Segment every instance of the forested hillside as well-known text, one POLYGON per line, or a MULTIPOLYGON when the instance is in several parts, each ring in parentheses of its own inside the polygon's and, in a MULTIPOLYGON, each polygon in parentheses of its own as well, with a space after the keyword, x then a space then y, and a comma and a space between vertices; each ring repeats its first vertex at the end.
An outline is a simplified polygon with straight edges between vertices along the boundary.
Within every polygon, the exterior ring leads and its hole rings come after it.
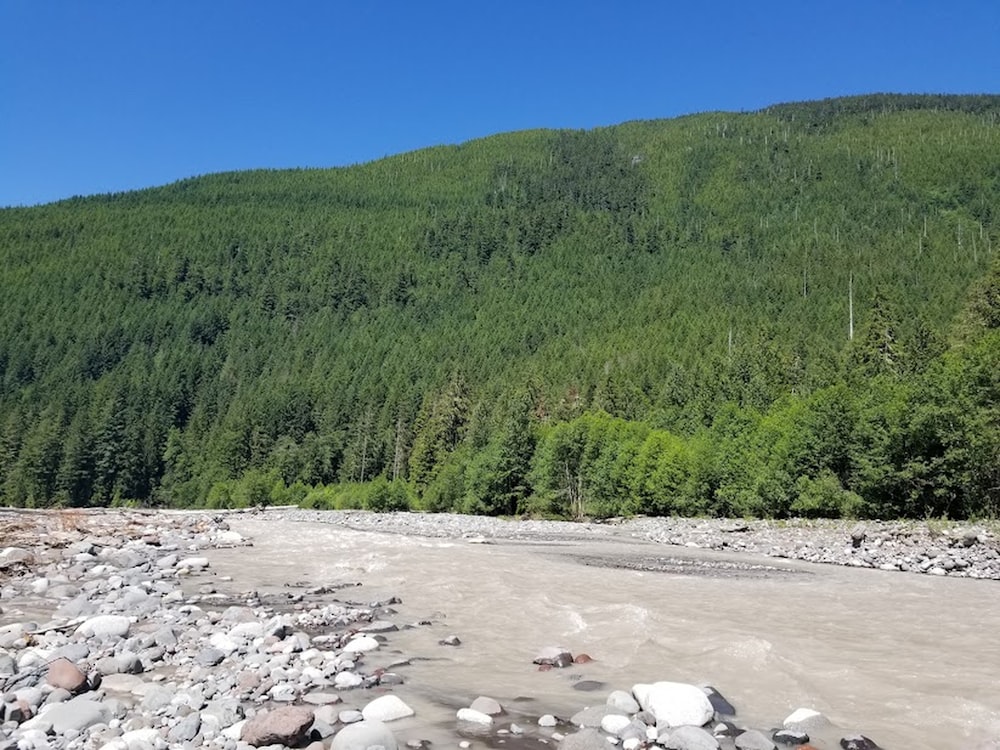
POLYGON ((787 515, 976 516, 1000 512, 1000 96, 883 96, 775 106, 756 113, 712 113, 584 131, 529 131, 418 151, 351 168, 227 173, 194 178, 159 188, 0 212, 0 499, 13 504, 82 506, 132 501, 176 505, 273 502, 596 515, 642 512, 787 515))

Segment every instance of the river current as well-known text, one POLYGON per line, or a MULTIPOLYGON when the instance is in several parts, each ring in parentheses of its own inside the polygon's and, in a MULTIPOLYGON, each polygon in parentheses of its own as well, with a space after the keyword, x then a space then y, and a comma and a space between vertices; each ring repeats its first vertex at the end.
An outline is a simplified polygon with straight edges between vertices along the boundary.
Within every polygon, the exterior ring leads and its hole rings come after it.
MULTIPOLYGON (((363 584, 338 591, 339 598, 367 602, 398 595, 396 622, 429 621, 433 624, 389 634, 388 646, 366 658, 367 667, 411 659, 397 670, 406 681, 392 690, 418 711, 416 717, 397 724, 404 739, 454 740, 455 711, 480 695, 490 695, 526 721, 544 711, 567 717, 585 706, 601 703, 612 689, 629 690, 634 683, 667 680, 713 685, 738 709, 738 722, 761 730, 777 726, 794 709, 804 706, 823 712, 839 727, 822 745, 849 731, 860 731, 884 747, 933 750, 965 747, 1000 734, 1000 641, 994 633, 1000 614, 998 582, 943 578, 726 555, 635 541, 583 540, 482 543, 350 530, 322 523, 278 522, 245 516, 231 521, 234 529, 253 539, 254 547, 214 551, 211 555, 214 573, 232 576, 237 590, 277 591, 300 585, 363 584), (540 673, 531 660, 545 646, 558 646, 593 657, 594 662, 540 673), (577 690, 583 680, 605 683, 595 693, 577 690), (437 643, 451 634, 462 639, 458 648, 437 643)), ((343 693, 345 704, 362 706, 369 698, 343 693)))

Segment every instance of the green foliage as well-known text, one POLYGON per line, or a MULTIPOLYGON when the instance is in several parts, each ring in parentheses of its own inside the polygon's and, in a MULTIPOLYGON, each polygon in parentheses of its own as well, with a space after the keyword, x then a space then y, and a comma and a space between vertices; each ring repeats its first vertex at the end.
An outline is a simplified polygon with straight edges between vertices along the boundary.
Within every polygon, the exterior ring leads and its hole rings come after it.
POLYGON ((127 499, 173 506, 283 504, 595 516, 637 513, 989 515, 1000 511, 998 384, 1000 97, 877 95, 775 106, 750 114, 714 113, 584 131, 530 131, 409 153, 346 169, 239 172, 197 178, 154 189, 0 212, 0 377, 0 501, 43 507, 105 505, 127 499), (848 341, 848 289, 853 291, 855 337, 848 341))

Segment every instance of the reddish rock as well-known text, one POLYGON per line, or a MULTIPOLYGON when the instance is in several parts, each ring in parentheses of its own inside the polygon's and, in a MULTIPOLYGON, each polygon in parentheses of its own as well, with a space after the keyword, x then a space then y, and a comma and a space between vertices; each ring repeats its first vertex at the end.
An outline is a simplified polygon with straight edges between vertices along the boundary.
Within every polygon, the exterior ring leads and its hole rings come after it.
POLYGON ((49 666, 46 678, 47 683, 53 687, 65 689, 72 694, 76 694, 86 689, 87 685, 87 677, 75 664, 64 658, 59 658, 52 662, 49 666))
POLYGON ((574 659, 574 663, 579 664, 589 663, 593 661, 592 657, 585 653, 577 655, 574 659))
POLYGON ((312 709, 304 706, 286 706, 270 711, 262 712, 246 722, 242 730, 241 739, 251 745, 257 747, 278 744, 289 746, 299 745, 304 741, 314 720, 314 713, 312 709))

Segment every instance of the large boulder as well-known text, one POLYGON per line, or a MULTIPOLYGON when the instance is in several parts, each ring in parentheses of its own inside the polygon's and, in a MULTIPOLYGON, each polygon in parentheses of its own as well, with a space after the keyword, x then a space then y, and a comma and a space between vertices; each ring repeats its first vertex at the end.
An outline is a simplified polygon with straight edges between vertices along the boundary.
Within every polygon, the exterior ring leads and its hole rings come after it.
POLYGON ((662 681, 650 684, 637 684, 633 686, 632 692, 641 707, 652 714, 660 726, 673 727, 685 725, 702 726, 713 718, 714 710, 708 698, 700 688, 691 684, 662 681))
POLYGON ((241 739, 251 745, 257 747, 277 744, 292 746, 300 743, 305 739, 314 719, 313 709, 302 706, 286 706, 274 710, 262 712, 246 722, 242 728, 241 739))
POLYGON ((77 666, 65 658, 58 658, 50 663, 46 677, 46 682, 54 688, 67 690, 71 694, 79 693, 87 687, 87 677, 77 666))

